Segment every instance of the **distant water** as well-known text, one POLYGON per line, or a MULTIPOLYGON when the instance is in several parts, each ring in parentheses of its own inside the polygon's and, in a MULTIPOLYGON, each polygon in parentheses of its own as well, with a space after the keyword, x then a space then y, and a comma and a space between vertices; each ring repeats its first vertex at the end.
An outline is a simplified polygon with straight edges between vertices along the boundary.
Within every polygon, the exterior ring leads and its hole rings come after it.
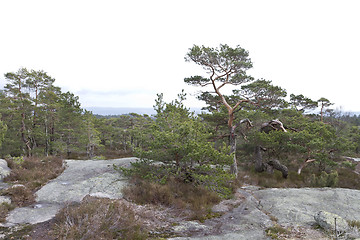
POLYGON ((141 115, 145 114, 149 115, 153 115, 156 113, 153 108, 122 108, 102 107, 86 107, 85 109, 92 112, 93 114, 102 115, 120 115, 132 113, 136 113, 141 115))
MULTIPOLYGON (((107 115, 120 115, 132 113, 136 113, 142 115, 146 114, 149 115, 155 115, 156 113, 154 109, 152 108, 122 108, 102 107, 85 107, 86 110, 90 111, 94 114, 106 116, 107 115)), ((199 108, 190 108, 191 111, 195 111, 197 114, 201 112, 201 109, 199 108)))

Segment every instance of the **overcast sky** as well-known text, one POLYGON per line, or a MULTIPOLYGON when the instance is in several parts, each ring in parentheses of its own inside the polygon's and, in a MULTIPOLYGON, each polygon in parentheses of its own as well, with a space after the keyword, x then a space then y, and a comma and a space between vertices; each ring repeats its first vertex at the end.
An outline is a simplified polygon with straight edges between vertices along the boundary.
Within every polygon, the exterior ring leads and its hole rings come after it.
MULTIPOLYGON (((359 94, 360 88, 360 1, 356 0, 232 0, 177 0, 105 0, 99 1, 83 0, 0 0, 0 86, 5 85, 4 73, 17 71, 21 67, 37 70, 43 70, 56 79, 56 85, 79 96, 83 107, 97 106, 108 107, 152 107, 157 93, 164 92, 166 100, 174 99, 183 88, 193 96, 200 88, 184 85, 183 79, 192 75, 203 74, 201 68, 194 64, 184 61, 184 56, 193 44, 216 47, 221 43, 234 47, 238 45, 248 50, 254 66, 249 73, 256 78, 264 78, 286 89, 288 93, 303 94, 315 100, 324 97, 335 103, 345 111, 360 111, 359 94)), ((198 107, 202 104, 190 97, 187 106, 198 107)))

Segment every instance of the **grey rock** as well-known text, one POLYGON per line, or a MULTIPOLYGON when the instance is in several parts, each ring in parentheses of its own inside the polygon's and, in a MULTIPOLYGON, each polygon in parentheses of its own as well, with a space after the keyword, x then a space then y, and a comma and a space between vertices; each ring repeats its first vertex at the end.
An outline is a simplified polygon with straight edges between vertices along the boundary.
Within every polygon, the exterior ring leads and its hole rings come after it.
POLYGON ((0 159, 0 181, 1 181, 7 176, 11 173, 11 169, 9 168, 7 163, 6 160, 2 159, 0 159))
POLYGON ((348 231, 349 230, 349 226, 346 220, 345 220, 341 217, 338 215, 324 211, 320 211, 314 215, 314 218, 316 222, 317 223, 325 230, 335 232, 335 228, 338 233, 343 233, 348 231))
POLYGON ((278 223, 284 226, 294 225, 298 226, 305 225, 310 226, 315 225, 314 214, 321 210, 336 214, 347 220, 360 220, 360 214, 360 191, 358 190, 333 188, 305 188, 295 189, 291 188, 285 189, 274 189, 259 190, 253 194, 259 201, 262 209, 278 219, 278 223))
POLYGON ((35 224, 47 221, 53 218, 54 218, 57 213, 63 206, 64 205, 56 204, 47 204, 43 203, 45 204, 37 204, 33 207, 27 207, 17 208, 10 213, 6 220, 6 223, 2 226, 9 227, 20 224, 35 224))
MULTIPOLYGON (((266 229, 277 224, 285 228, 294 229, 306 229, 307 233, 302 232, 304 239, 328 239, 321 230, 314 230, 315 220, 313 215, 321 210, 333 213, 346 220, 360 220, 360 190, 328 188, 276 189, 268 189, 260 190, 255 187, 248 186, 237 191, 243 195, 245 199, 241 204, 219 218, 207 220, 204 224, 209 227, 204 232, 184 237, 173 238, 173 240, 188 240, 186 239, 199 240, 242 239, 272 239, 266 235, 266 229)), ((358 237, 358 234, 352 230, 346 235, 358 237)), ((339 222, 339 227, 343 225, 339 222)))
POLYGON ((201 231, 206 231, 208 228, 208 226, 201 224, 195 221, 184 221, 186 222, 182 222, 178 225, 173 228, 173 231, 178 234, 184 234, 193 233, 201 231))
POLYGON ((217 204, 212 207, 212 211, 216 213, 225 213, 230 211, 235 207, 239 205, 243 202, 244 199, 243 198, 240 193, 235 193, 233 199, 224 200, 217 204))
POLYGON ((126 183, 125 178, 121 179, 119 173, 113 169, 113 164, 124 166, 129 165, 131 161, 135 161, 135 158, 123 158, 125 159, 105 160, 66 160, 67 167, 61 175, 47 184, 36 193, 36 201, 41 202, 52 202, 56 203, 73 202, 79 202, 87 195, 95 194, 105 196, 113 199, 122 197, 121 191, 126 183))
POLYGON ((271 239, 270 237, 266 236, 265 229, 274 225, 271 220, 261 209, 259 209, 259 201, 253 197, 252 194, 239 188, 237 193, 243 195, 243 200, 241 204, 218 218, 206 220, 203 225, 208 226, 201 232, 195 232, 189 237, 185 236, 183 237, 171 238, 171 240, 186 240, 190 239, 195 240, 214 240, 227 239, 231 240, 246 239, 271 239))
POLYGON ((7 204, 11 204, 11 198, 7 196, 0 196, 0 204, 6 203, 7 204))
POLYGON ((124 159, 104 160, 66 160, 66 169, 61 175, 44 186, 36 194, 36 203, 34 206, 18 208, 10 212, 7 218, 6 226, 12 226, 18 224, 34 224, 46 221, 52 219, 56 214, 66 203, 79 202, 87 195, 92 195, 98 197, 104 197, 114 199, 123 197, 121 191, 127 182, 126 179, 121 177, 119 173, 113 169, 113 164, 120 166, 129 167, 131 162, 135 161, 137 158, 122 158, 124 159))

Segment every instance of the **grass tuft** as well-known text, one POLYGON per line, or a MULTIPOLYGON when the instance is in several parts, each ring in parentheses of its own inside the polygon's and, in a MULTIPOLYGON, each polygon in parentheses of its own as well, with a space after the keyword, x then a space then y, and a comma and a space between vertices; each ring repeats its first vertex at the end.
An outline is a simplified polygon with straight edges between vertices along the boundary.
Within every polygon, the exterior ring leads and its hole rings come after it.
POLYGON ((51 232, 51 235, 56 236, 56 239, 131 239, 138 240, 147 239, 148 234, 146 229, 140 221, 132 209, 118 200, 100 199, 88 196, 78 205, 68 205, 57 214, 55 218, 55 223, 51 232))

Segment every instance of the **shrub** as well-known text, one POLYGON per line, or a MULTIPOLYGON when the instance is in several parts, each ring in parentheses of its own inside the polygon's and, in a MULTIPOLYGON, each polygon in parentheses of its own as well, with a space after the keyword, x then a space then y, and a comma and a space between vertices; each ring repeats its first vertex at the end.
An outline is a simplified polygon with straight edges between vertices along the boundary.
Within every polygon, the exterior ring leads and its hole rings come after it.
POLYGON ((135 149, 135 155, 141 160, 132 164, 132 169, 128 169, 118 168, 128 176, 140 178, 147 181, 164 185, 168 182, 170 178, 174 178, 178 182, 188 183, 189 185, 200 186, 217 193, 220 197, 229 198, 232 194, 232 186, 236 176, 223 169, 232 164, 233 156, 229 156, 230 148, 225 145, 215 147, 214 143, 208 140, 213 137, 213 134, 205 123, 197 116, 189 111, 182 103, 186 94, 181 93, 178 100, 168 103, 163 102, 163 95, 159 93, 155 108, 157 114, 152 122, 151 121, 146 129, 139 131, 141 138, 141 145, 135 149))
POLYGON ((185 210, 187 209, 191 210, 190 218, 199 220, 208 215, 211 208, 214 204, 218 203, 221 199, 216 193, 202 186, 198 186, 180 181, 174 178, 170 178, 164 185, 156 182, 152 182, 139 178, 133 177, 130 182, 129 186, 123 189, 124 197, 139 204, 157 204, 185 210))
POLYGON ((341 163, 342 166, 350 169, 355 170, 355 168, 357 164, 358 163, 354 163, 350 161, 345 161, 341 163))
POLYGON ((267 236, 271 237, 273 239, 279 239, 280 236, 286 234, 290 232, 286 229, 277 224, 274 225, 274 226, 267 229, 266 228, 266 232, 267 236))
POLYGON ((0 205, 0 222, 4 222, 6 219, 6 217, 9 212, 10 211, 14 209, 16 207, 12 204, 10 204, 5 202, 1 204, 0 205))
POLYGON ((338 171, 339 177, 338 187, 345 188, 356 189, 360 189, 360 176, 352 170, 347 168, 340 168, 336 171, 338 171))
POLYGON ((54 157, 39 158, 35 157, 30 157, 28 158, 23 158, 23 161, 17 161, 16 158, 11 158, 7 160, 9 166, 12 170, 10 175, 4 179, 6 183, 7 182, 12 183, 23 184, 32 191, 36 191, 50 180, 56 177, 62 173, 64 169, 62 159, 54 157))
POLYGON ((27 206, 33 204, 35 201, 35 196, 34 196, 32 191, 26 187, 19 185, 21 186, 17 186, 11 187, 3 191, 3 194, 11 197, 11 200, 12 204, 17 205, 15 206, 22 207, 27 206))
POLYGON ((102 199, 87 196, 79 205, 68 205, 56 215, 55 220, 51 234, 57 238, 55 239, 118 239, 123 240, 131 239, 138 240, 147 239, 147 231, 142 223, 137 220, 137 217, 132 209, 118 200, 102 199))
POLYGON ((329 173, 329 174, 324 171, 322 171, 320 176, 315 176, 315 174, 312 174, 310 181, 312 186, 315 187, 336 187, 338 183, 339 179, 339 176, 337 171, 334 170, 329 173))

